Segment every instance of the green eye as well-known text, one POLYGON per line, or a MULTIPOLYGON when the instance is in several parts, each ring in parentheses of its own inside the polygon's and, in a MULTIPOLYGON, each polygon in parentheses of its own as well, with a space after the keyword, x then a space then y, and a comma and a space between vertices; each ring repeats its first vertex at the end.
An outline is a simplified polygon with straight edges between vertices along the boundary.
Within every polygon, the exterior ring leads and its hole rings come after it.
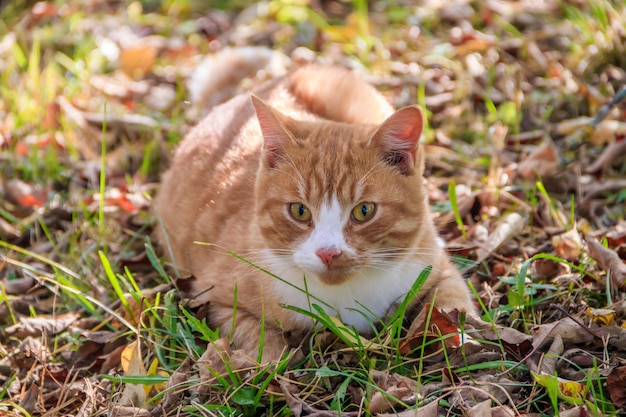
POLYGON ((352 211, 352 218, 356 221, 360 222, 364 222, 370 220, 373 216, 375 212, 376 207, 374 203, 363 202, 354 207, 352 211))
POLYGON ((289 206, 289 210, 294 219, 301 221, 309 221, 311 218, 311 214, 308 208, 304 205, 300 203, 291 203, 289 206))

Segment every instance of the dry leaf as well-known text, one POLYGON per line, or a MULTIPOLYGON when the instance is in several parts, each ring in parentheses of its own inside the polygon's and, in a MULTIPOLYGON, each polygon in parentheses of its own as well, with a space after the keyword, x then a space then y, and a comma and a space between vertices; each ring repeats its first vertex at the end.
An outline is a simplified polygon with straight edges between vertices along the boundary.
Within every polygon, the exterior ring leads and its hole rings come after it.
POLYGON ((556 322, 537 326, 533 331, 534 337, 534 344, 537 348, 547 342, 551 342, 554 337, 560 336, 565 344, 583 344, 595 339, 595 335, 587 331, 585 327, 571 318, 567 317, 556 322))
POLYGON ((492 399, 488 399, 483 401, 482 401, 471 407, 467 411, 467 417, 491 417, 491 405, 492 399))
POLYGON ((556 148, 550 142, 539 146, 525 159, 518 164, 518 171, 521 176, 526 179, 533 179, 537 177, 545 178, 555 173, 557 170, 559 162, 559 157, 556 148))
POLYGON ((397 374, 389 374, 385 372, 373 370, 369 373, 376 384, 386 395, 379 391, 375 391, 370 401, 368 408, 369 412, 374 413, 384 413, 393 410, 393 407, 399 403, 407 404, 416 402, 417 382, 411 379, 397 374))
POLYGON ((157 51, 155 47, 151 45, 139 45, 141 46, 130 47, 123 50, 122 51, 119 58, 120 62, 120 68, 124 73, 132 78, 137 79, 145 77, 151 70, 157 56, 157 51))
POLYGON ((587 392, 587 385, 548 374, 539 374, 532 372, 530 372, 537 383, 544 387, 550 392, 555 392, 558 396, 560 398, 571 404, 578 405, 582 405, 587 392))
POLYGON ((48 336, 52 336, 60 333, 67 329, 70 325, 76 321, 79 315, 75 313, 68 313, 50 316, 41 315, 37 317, 21 317, 18 323, 5 329, 6 334, 9 335, 22 338, 28 336, 40 336, 44 334, 48 336))
POLYGON ((391 414, 382 413, 377 415, 377 417, 437 417, 441 415, 439 408, 438 401, 431 401, 430 403, 416 407, 415 409, 411 409, 391 414))
POLYGON ((163 409, 169 409, 174 404, 179 401, 179 399, 183 392, 182 388, 186 386, 186 382, 191 378, 192 365, 193 363, 191 357, 187 357, 181 364, 172 374, 167 383, 166 387, 166 391, 161 405, 163 409))
MULTIPOLYGON (((124 371, 125 375, 132 376, 143 376, 147 375, 140 349, 140 345, 138 341, 134 341, 125 347, 121 355, 121 365, 124 371)), ((138 384, 133 384, 127 383, 124 388, 124 390, 118 404, 124 406, 141 406, 146 403, 147 397, 143 386, 138 384)))
MULTIPOLYGON (((543 374, 547 374, 551 375, 555 373, 557 369, 558 360, 562 357, 564 350, 564 346, 562 338, 558 335, 553 339, 551 346, 548 351, 542 354, 537 373, 543 374)), ((531 358, 529 365, 530 370, 536 372, 537 368, 531 358)))
POLYGON ((18 179, 14 179, 6 182, 5 187, 7 198, 15 202, 25 208, 35 208, 42 207, 46 201, 46 193, 40 186, 28 184, 18 179))
POLYGON ((595 145, 601 145, 612 142, 614 141, 616 136, 626 134, 626 122, 619 121, 615 120, 603 120, 597 125, 593 131, 591 138, 591 142, 595 145))
POLYGON ((605 170, 611 166, 615 161, 626 156, 626 140, 621 140, 612 142, 606 147, 602 153, 592 164, 585 168, 585 172, 591 174, 601 172, 605 170))
POLYGON ((520 214, 514 212, 506 215, 499 221, 497 227, 489 236, 488 243, 476 251, 476 263, 480 262, 490 255, 504 244, 522 231, 526 223, 526 217, 520 215, 520 214))
POLYGON ((626 283, 626 265, 619 257, 615 251, 606 248, 598 242, 591 236, 587 234, 588 235, 584 235, 588 245, 588 252, 589 256, 599 263, 604 270, 610 273, 612 281, 618 288, 623 288, 626 283))
POLYGON ((572 229, 559 235, 553 236, 551 240, 554 247, 555 254, 559 257, 569 261, 575 261, 579 259, 582 251, 582 242, 579 234, 576 228, 572 229))
MULTIPOLYGON (((406 335, 399 345, 399 350, 401 354, 408 354, 420 346, 425 342, 442 339, 448 348, 458 348, 461 344, 460 331, 457 325, 451 319, 449 315, 440 311, 437 307, 433 307, 428 325, 429 329, 424 337, 426 322, 426 314, 430 309, 430 305, 428 302, 422 311, 422 313, 415 319, 406 335)), ((438 350, 441 345, 435 344, 430 347, 438 350)))
POLYGON ((626 366, 621 366, 613 369, 607 378, 607 387, 609 394, 611 400, 615 407, 622 407, 626 406, 626 366))
POLYGON ((113 405, 111 408, 111 417, 151 417, 152 415, 150 411, 137 407, 117 405, 113 405))
POLYGON ((597 324, 609 326, 613 326, 616 322, 617 314, 614 310, 610 309, 599 309, 588 307, 585 311, 590 318, 597 324))

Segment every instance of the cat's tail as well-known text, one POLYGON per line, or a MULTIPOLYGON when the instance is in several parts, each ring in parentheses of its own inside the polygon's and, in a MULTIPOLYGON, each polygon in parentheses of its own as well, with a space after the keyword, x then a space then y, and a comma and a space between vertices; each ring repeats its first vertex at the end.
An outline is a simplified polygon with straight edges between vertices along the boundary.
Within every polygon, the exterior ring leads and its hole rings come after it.
POLYGON ((318 65, 308 65, 295 70, 289 77, 289 88, 296 98, 306 106, 312 112, 331 120, 348 123, 379 124, 388 118, 394 111, 392 107, 378 91, 355 73, 347 69, 336 67, 329 67, 318 65))
POLYGON ((188 82, 191 104, 202 113, 205 113, 215 106, 226 101, 240 92, 240 86, 243 80, 256 75, 261 70, 265 70, 267 78, 272 78, 285 74, 291 63, 289 58, 281 53, 272 50, 266 47, 250 47, 238 47, 226 48, 214 54, 207 56, 195 69, 188 82))

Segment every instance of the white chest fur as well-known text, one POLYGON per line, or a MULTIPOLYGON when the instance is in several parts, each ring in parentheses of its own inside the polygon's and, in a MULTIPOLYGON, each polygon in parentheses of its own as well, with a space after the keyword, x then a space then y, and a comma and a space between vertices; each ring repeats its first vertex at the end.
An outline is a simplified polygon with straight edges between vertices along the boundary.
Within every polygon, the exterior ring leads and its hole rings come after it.
MULTIPOLYGON (((401 302, 413 285, 418 276, 427 265, 419 265, 413 260, 405 263, 400 263, 383 271, 372 268, 365 268, 356 276, 352 279, 338 285, 326 285, 314 277, 306 278, 303 271, 296 267, 286 267, 279 271, 275 271, 282 280, 274 279, 273 286, 278 298, 282 303, 311 311, 313 304, 318 304, 329 316, 337 316, 345 323, 354 327, 361 333, 372 329, 371 324, 376 324, 391 313, 390 309, 401 302)), ((301 327, 308 328, 312 325, 311 319, 304 315, 299 315, 297 322, 301 327)))

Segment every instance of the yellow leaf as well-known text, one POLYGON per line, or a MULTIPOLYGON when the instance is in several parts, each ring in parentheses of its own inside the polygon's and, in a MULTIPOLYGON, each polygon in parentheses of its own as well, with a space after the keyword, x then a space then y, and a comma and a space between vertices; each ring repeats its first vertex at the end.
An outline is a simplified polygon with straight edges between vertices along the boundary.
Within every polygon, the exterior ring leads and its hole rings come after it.
MULTIPOLYGON (((125 375, 134 376, 145 376, 146 372, 141 355, 140 345, 138 341, 134 341, 125 347, 121 355, 121 365, 125 375)), ((128 383, 125 387, 119 402, 122 405, 132 405, 137 406, 145 403, 146 399, 146 395, 141 386, 128 383)))
POLYGON ((137 79, 142 78, 150 72, 157 56, 157 51, 152 45, 142 45, 138 46, 127 48, 122 51, 119 58, 120 64, 120 69, 127 75, 132 78, 137 79))
POLYGON ((586 310, 587 315, 592 319, 595 323, 604 325, 609 326, 615 325, 617 314, 614 310, 608 309, 596 309, 588 307, 586 310))
POLYGON ((530 372, 537 383, 545 388, 549 392, 547 393, 555 392, 559 398, 571 404, 582 405, 587 392, 587 389, 585 385, 577 382, 560 378, 554 375, 544 374, 538 374, 534 372, 530 372))
MULTIPOLYGON (((162 383, 150 385, 144 385, 144 389, 146 393, 146 396, 149 396, 150 392, 154 390, 155 393, 159 393, 166 389, 167 385, 167 382, 162 382, 162 383)), ((159 363, 158 359, 155 358, 150 365, 147 374, 150 375, 157 375, 170 377, 168 373, 164 371, 158 371, 158 367, 159 363)))
POLYGON ((146 371, 141 357, 138 341, 134 341, 125 347, 121 355, 121 364, 125 374, 128 375, 138 376, 142 376, 146 375, 146 371))

